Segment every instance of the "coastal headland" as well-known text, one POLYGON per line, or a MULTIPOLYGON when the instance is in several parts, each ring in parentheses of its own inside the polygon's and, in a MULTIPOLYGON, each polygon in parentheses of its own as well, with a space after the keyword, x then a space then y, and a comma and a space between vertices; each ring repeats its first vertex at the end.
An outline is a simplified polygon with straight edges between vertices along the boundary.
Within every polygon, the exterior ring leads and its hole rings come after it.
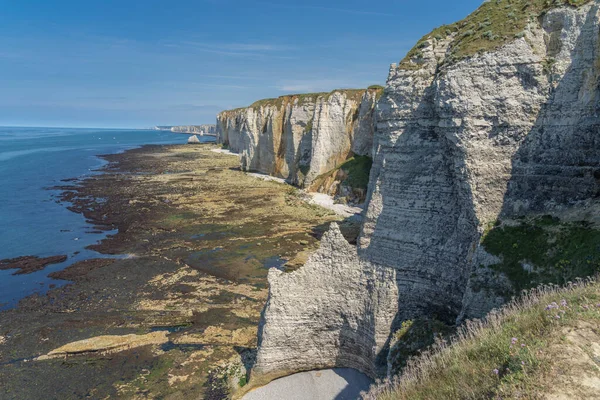
MULTIPOLYGON (((64 189, 62 200, 70 203, 71 210, 82 214, 99 229, 119 231, 92 247, 99 253, 118 256, 113 259, 102 258, 80 262, 51 275, 73 283, 51 290, 46 296, 34 295, 22 300, 16 308, 0 314, 0 398, 159 398, 227 398, 231 386, 244 385, 245 368, 253 363, 259 319, 267 296, 267 273, 269 268, 293 269, 305 262, 307 255, 318 247, 319 239, 330 223, 342 218, 330 211, 304 201, 296 189, 278 182, 259 179, 239 170, 239 158, 216 152, 216 145, 183 146, 147 146, 120 154, 102 156, 109 162, 103 174, 86 179, 64 189)), ((356 240, 357 226, 341 222, 348 240, 356 240)))

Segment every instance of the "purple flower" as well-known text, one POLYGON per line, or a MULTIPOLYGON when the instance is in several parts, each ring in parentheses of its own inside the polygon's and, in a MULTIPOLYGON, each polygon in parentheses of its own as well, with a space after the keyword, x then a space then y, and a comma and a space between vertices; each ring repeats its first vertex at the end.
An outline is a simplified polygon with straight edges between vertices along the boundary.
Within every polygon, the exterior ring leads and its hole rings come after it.
POLYGON ((499 375, 499 370, 498 369, 494 369, 493 372, 494 374, 499 375))
POLYGON ((561 306, 565 307, 567 306, 567 302, 564 298, 562 301, 561 299, 561 306))
POLYGON ((560 319, 561 317, 558 315, 555 316, 556 319, 560 319))
POLYGON ((527 346, 523 343, 522 345, 521 343, 521 347, 525 347, 527 346))
POLYGON ((517 343, 518 341, 518 339, 514 337, 513 337, 511 342, 513 345, 517 343))
POLYGON ((520 364, 525 365, 525 362, 523 361, 520 362, 522 363, 520 364))

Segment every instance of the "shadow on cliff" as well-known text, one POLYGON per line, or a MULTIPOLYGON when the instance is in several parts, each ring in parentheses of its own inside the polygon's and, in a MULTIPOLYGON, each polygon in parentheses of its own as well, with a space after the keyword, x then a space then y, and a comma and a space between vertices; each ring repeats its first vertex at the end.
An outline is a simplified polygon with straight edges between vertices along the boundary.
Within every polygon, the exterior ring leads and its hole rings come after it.
MULTIPOLYGON (((500 218, 507 218, 521 216, 530 213, 549 213, 565 206, 571 206, 585 200, 600 199, 600 122, 599 118, 600 104, 600 65, 598 61, 600 56, 597 26, 598 5, 594 5, 589 12, 571 55, 573 61, 559 82, 555 82, 548 99, 542 108, 533 127, 523 140, 511 161, 511 175, 504 198, 500 218)), ((558 40, 550 41, 547 58, 551 60, 562 50, 557 44, 563 44, 558 40)), ((561 34, 563 26, 559 26, 560 30, 547 33, 551 36, 561 34)))
MULTIPOLYGON (((376 362, 381 370, 386 363, 391 336, 401 325, 403 321, 426 315, 447 323, 453 323, 462 308, 462 299, 470 272, 469 263, 479 237, 477 228, 479 223, 474 211, 473 195, 469 186, 465 184, 467 171, 464 152, 450 139, 450 135, 459 135, 461 127, 457 127, 450 133, 447 128, 438 128, 440 118, 435 109, 436 82, 434 80, 425 90, 420 102, 413 112, 404 118, 408 123, 395 142, 385 137, 377 138, 381 149, 378 153, 371 175, 368 202, 375 196, 381 199, 381 211, 375 220, 366 220, 363 236, 371 234, 370 239, 359 244, 359 255, 362 260, 366 260, 382 268, 394 268, 398 293, 398 310, 387 341, 377 356, 376 362), (421 124, 418 120, 426 120, 432 123, 421 124)), ((397 118, 392 115, 386 115, 390 119, 397 118)))
MULTIPOLYGON (((362 220, 361 220, 360 216, 352 216, 344 218, 342 221, 337 221, 337 223, 343 236, 350 244, 355 245, 357 244, 359 234, 362 220)), ((316 226, 311 229, 311 236, 320 241, 322 237, 330 228, 331 222, 327 222, 316 226)))

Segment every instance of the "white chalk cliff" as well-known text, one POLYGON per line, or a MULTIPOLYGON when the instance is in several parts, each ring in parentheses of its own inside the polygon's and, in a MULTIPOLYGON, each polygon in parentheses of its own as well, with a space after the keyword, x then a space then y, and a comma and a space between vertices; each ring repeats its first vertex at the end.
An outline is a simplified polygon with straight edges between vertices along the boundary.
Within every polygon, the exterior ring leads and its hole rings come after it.
POLYGON ((382 91, 379 87, 365 90, 338 90, 328 93, 283 96, 279 98, 259 101, 249 107, 221 112, 217 118, 217 142, 227 145, 230 150, 241 155, 241 166, 243 170, 260 172, 282 178, 295 185, 330 194, 337 194, 340 180, 336 175, 337 169, 350 157, 357 155, 372 156, 373 148, 374 123, 373 123, 375 104, 382 91))
MULTIPOLYGON (((385 375, 390 336, 403 320, 430 315, 450 323, 459 318, 480 317, 506 300, 492 291, 471 289, 473 280, 482 279, 490 259, 479 243, 485 225, 499 218, 559 212, 566 209, 585 208, 600 200, 600 97, 599 0, 577 7, 567 6, 548 8, 528 19, 522 33, 505 38, 499 45, 459 57, 455 56, 465 49, 466 24, 425 37, 405 61, 391 67, 385 91, 377 106, 374 161, 371 173, 364 224, 357 248, 346 243, 335 224, 323 239, 321 248, 302 269, 287 274, 276 271, 269 272, 270 292, 259 334, 259 349, 254 375, 273 377, 304 370, 332 367, 353 367, 375 377, 385 375)), ((343 97, 338 96, 318 106, 295 103, 280 107, 286 114, 276 126, 271 122, 278 108, 264 107, 235 112, 235 117, 221 116, 219 131, 223 141, 244 154, 245 168, 260 169, 297 181, 297 169, 310 154, 311 169, 305 180, 327 169, 331 150, 319 150, 321 145, 341 143, 331 136, 318 137, 329 122, 320 121, 321 114, 336 112, 346 121, 343 97), (306 121, 315 115, 311 145, 302 142, 303 135, 296 120, 306 121), (269 146, 248 146, 261 138, 262 132, 285 132, 278 138, 268 133, 269 146)), ((365 152, 371 141, 354 140, 365 152)), ((490 21, 490 42, 494 43, 494 21, 490 21)), ((481 8, 494 7, 497 2, 486 2, 481 8)))

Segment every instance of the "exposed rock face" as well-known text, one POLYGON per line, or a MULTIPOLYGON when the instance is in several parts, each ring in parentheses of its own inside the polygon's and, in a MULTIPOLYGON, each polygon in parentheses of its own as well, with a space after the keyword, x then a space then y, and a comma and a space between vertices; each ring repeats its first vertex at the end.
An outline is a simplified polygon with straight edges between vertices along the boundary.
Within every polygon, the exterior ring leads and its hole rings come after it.
POLYGON ((340 365, 357 369, 371 376, 377 376, 376 365, 372 362, 385 344, 397 311, 398 292, 395 282, 395 269, 381 268, 371 263, 361 262, 357 256, 356 248, 348 243, 341 233, 337 224, 333 223, 330 230, 323 236, 321 247, 302 268, 292 273, 284 273, 275 269, 269 270, 270 295, 264 314, 264 319, 259 331, 259 349, 256 372, 277 376, 304 370, 319 369, 340 365))
POLYGON ((120 336, 112 335, 95 337, 70 343, 57 349, 53 350, 46 355, 38 357, 37 360, 41 361, 55 358, 59 358, 77 354, 94 353, 109 354, 127 350, 138 347, 161 344, 166 344, 169 340, 167 336, 168 332, 164 331, 160 331, 142 335, 138 335, 132 334, 120 336))
MULTIPOLYGON (((209 135, 216 135, 216 125, 212 124, 205 124, 203 125, 178 126, 169 127, 166 129, 176 133, 194 134, 209 135)), ((159 128, 161 127, 156 127, 159 128)))
POLYGON ((53 264, 61 263, 67 260, 68 256, 64 255, 53 256, 42 258, 35 256, 26 256, 10 259, 0 260, 0 270, 6 270, 15 269, 18 270, 12 274, 15 275, 19 275, 30 274, 42 270, 48 265, 53 264))
MULTIPOLYGON (((584 207, 600 198, 599 74, 599 0, 580 7, 563 7, 550 10, 530 24, 521 35, 495 49, 457 61, 448 56, 454 36, 429 38, 420 44, 418 60, 410 67, 392 65, 385 93, 377 105, 374 166, 371 174, 365 219, 357 251, 339 238, 334 227, 320 249, 305 267, 289 275, 270 273, 270 295, 265 312, 256 369, 257 374, 278 374, 316 368, 341 366, 357 368, 373 377, 382 371, 390 334, 404 320, 426 315, 450 322, 458 318, 479 317, 506 300, 492 291, 479 291, 473 283, 490 280, 486 266, 496 261, 479 245, 484 226, 499 217, 508 218, 528 214, 556 213, 567 208, 584 207)), ((502 277, 496 286, 509 285, 502 277)))
POLYGON ((323 176, 333 172, 352 155, 372 155, 374 127, 373 121, 375 105, 382 89, 370 89, 368 90, 339 90, 329 93, 285 96, 275 99, 258 101, 250 107, 220 113, 217 118, 217 141, 229 146, 230 150, 241 154, 241 165, 243 170, 260 172, 285 179, 291 183, 304 187, 309 187, 318 181, 319 191, 336 194, 340 179, 333 179, 323 182, 323 176))

